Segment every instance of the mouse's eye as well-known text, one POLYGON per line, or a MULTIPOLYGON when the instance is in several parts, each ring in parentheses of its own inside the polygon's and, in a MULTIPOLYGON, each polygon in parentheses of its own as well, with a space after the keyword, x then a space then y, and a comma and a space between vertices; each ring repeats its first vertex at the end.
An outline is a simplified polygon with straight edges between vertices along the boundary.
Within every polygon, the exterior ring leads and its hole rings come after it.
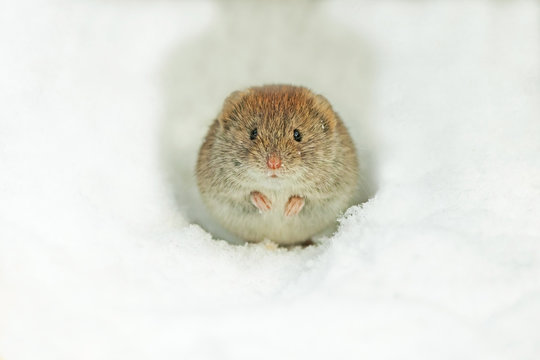
POLYGON ((294 129, 293 136, 294 136, 294 140, 298 142, 300 142, 302 140, 302 136, 300 132, 296 129, 294 129))
POLYGON ((256 128, 252 130, 250 134, 250 139, 253 140, 256 138, 258 133, 257 128, 256 128))

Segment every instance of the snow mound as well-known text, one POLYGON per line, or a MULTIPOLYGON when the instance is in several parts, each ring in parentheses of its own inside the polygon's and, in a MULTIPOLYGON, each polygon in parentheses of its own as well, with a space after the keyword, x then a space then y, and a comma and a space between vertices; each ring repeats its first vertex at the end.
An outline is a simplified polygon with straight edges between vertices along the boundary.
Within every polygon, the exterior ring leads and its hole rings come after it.
POLYGON ((59 2, 17 2, 0 6, 0 79, 0 359, 223 359, 330 358, 409 359, 537 359, 540 355, 540 86, 540 8, 538 2, 315 2, 290 4, 283 2, 59 2), (232 90, 256 84, 281 82, 303 84, 328 97, 345 121, 358 145, 365 171, 378 191, 368 203, 349 209, 340 220, 339 230, 315 247, 273 250, 264 245, 238 245, 206 216, 198 198, 193 173, 197 150, 224 97, 232 90))

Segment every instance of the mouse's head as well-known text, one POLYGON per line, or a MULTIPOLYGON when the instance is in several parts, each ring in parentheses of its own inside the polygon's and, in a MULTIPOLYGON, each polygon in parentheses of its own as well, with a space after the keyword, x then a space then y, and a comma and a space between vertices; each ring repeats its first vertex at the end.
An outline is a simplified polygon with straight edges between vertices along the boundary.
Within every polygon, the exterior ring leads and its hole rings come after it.
POLYGON ((286 85, 271 85, 259 87, 253 87, 243 91, 236 91, 227 98, 218 119, 219 124, 216 136, 219 147, 228 153, 223 160, 232 163, 229 165, 256 181, 264 181, 270 184, 277 184, 283 181, 297 181, 308 176, 316 176, 333 165, 336 145, 336 125, 339 120, 328 101, 322 96, 313 93, 306 88, 286 85))

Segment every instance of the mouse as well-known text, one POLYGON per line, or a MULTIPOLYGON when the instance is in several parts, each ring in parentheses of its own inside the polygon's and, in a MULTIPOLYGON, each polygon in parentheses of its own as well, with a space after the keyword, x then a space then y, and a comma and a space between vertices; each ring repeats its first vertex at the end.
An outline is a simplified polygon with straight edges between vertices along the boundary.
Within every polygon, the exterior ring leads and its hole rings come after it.
POLYGON ((302 86, 276 84, 250 87, 246 89, 235 91, 226 98, 218 115, 209 128, 199 152, 196 167, 197 185, 203 202, 211 215, 226 229, 245 241, 254 243, 269 241, 285 246, 312 243, 312 237, 336 225, 338 216, 351 206, 367 200, 367 193, 363 188, 356 149, 349 133, 343 122, 326 98, 302 86))

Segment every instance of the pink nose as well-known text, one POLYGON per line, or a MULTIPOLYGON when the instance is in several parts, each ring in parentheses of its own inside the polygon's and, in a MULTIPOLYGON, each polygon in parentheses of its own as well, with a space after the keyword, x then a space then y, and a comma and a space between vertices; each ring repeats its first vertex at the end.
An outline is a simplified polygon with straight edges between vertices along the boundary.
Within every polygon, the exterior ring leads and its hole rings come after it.
POLYGON ((274 155, 272 155, 268 158, 267 163, 267 165, 269 169, 271 169, 275 170, 280 168, 281 166, 281 160, 278 156, 274 155))

